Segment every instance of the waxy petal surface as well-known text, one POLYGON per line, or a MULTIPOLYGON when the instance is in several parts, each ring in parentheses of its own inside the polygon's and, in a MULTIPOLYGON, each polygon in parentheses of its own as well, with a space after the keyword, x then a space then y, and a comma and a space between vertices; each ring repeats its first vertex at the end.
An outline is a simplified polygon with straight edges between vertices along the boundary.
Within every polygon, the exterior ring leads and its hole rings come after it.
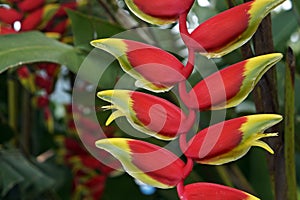
POLYGON ((174 84, 186 79, 192 71, 192 67, 184 68, 183 64, 173 55, 159 48, 150 45, 135 41, 122 39, 112 38, 102 39, 92 41, 91 44, 95 47, 104 50, 108 52, 117 58, 123 70, 137 80, 138 84, 137 85, 151 91, 158 92, 170 90, 174 84))
POLYGON ((188 46, 193 48, 197 51, 206 56, 210 58, 215 57, 220 57, 238 48, 247 42, 253 35, 264 17, 271 12, 271 10, 283 2, 285 0, 254 0, 234 7, 223 12, 207 20, 198 26, 191 34, 191 39, 187 39, 186 42, 188 46))
POLYGON ((12 24, 16 21, 20 21, 22 19, 23 15, 14 9, 10 8, 0 7, 0 21, 1 21, 8 24, 12 24))
POLYGON ((180 134, 185 133, 189 131, 194 122, 195 118, 195 113, 191 112, 188 117, 184 114, 180 108, 166 100, 152 95, 140 92, 125 90, 106 90, 106 91, 97 92, 97 96, 102 99, 111 103, 111 106, 104 106, 104 108, 111 109, 116 109, 108 119, 106 125, 110 124, 113 120, 121 116, 125 116, 131 125, 138 130, 147 134, 163 140, 171 140, 176 138, 180 134))
POLYGON ((220 165, 226 163, 237 160, 248 152, 251 146, 258 146, 263 148, 273 154, 273 151, 265 142, 258 140, 262 138, 276 136, 276 133, 262 133, 268 128, 280 122, 283 118, 279 115, 273 114, 259 114, 255 115, 251 115, 233 119, 218 123, 200 131, 188 142, 187 147, 182 147, 184 154, 202 164, 220 165))
POLYGON ((184 191, 183 195, 185 200, 199 200, 203 199, 208 200, 214 200, 218 199, 223 200, 259 200, 258 198, 250 194, 240 190, 233 188, 217 184, 201 182, 202 183, 195 183, 187 185, 184 187, 184 191))
POLYGON ((138 140, 121 138, 111 138, 109 139, 103 139, 96 142, 96 146, 109 152, 114 156, 121 162, 124 169, 128 174, 141 181, 146 184, 156 187, 161 188, 168 188, 176 186, 184 177, 184 169, 185 163, 173 153, 159 146, 153 144, 138 140))
POLYGON ((182 83, 180 83, 180 89, 181 97, 183 101, 189 108, 203 110, 212 110, 223 109, 233 107, 241 103, 250 93, 266 71, 267 71, 273 66, 282 58, 282 54, 278 53, 273 53, 255 57, 235 64, 225 68, 205 78, 193 87, 191 91, 187 94, 185 91, 185 85, 182 83))
POLYGON ((178 19, 180 14, 184 13, 189 11, 189 10, 192 6, 195 0, 154 0, 150 1, 140 0, 125 0, 125 2, 131 11, 137 16, 148 23, 160 25, 173 23, 174 22, 178 19))

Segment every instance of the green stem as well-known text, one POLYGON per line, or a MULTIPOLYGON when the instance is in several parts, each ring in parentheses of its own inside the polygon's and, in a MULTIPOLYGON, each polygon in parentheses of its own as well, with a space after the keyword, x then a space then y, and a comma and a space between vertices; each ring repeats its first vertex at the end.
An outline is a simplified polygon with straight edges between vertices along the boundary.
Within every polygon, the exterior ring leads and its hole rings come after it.
POLYGON ((232 187, 234 186, 231 180, 230 176, 227 171, 226 166, 220 165, 215 167, 217 171, 217 172, 224 183, 226 185, 232 187))
POLYGON ((10 77, 13 71, 9 70, 8 75, 9 76, 7 80, 8 90, 8 122, 11 128, 15 131, 17 131, 17 89, 17 85, 15 81, 16 80, 11 79, 10 77))
POLYGON ((241 190, 246 191, 252 194, 255 194, 255 192, 251 185, 246 178, 240 169, 237 164, 233 164, 229 165, 229 170, 231 177, 233 184, 239 186, 239 189, 243 189, 241 190))
POLYGON ((284 120, 285 125, 284 132, 284 148, 285 162, 286 168, 285 172, 287 179, 287 199, 292 200, 297 200, 297 185, 296 181, 295 160, 295 131, 294 126, 295 118, 294 120, 295 112, 295 90, 294 86, 295 74, 295 58, 292 49, 288 48, 286 55, 285 81, 285 112, 284 116, 285 122, 284 120))
MULTIPOLYGON (((267 130, 269 132, 279 132, 279 136, 275 138, 266 139, 267 142, 275 152, 275 155, 267 154, 267 158, 268 166, 271 177, 273 189, 275 196, 275 200, 287 199, 287 185, 285 171, 284 143, 283 135, 281 130, 280 125, 276 125, 267 130)), ((257 113, 278 113, 279 111, 277 83, 276 69, 277 68, 273 67, 262 77, 254 91, 254 100, 256 107, 257 113)), ((253 38, 254 45, 255 55, 260 55, 268 53, 274 52, 274 47, 273 43, 272 30, 271 16, 269 14, 262 22, 259 27, 253 38)))
POLYGON ((31 122, 32 117, 32 113, 30 97, 30 93, 25 88, 22 92, 22 127, 21 131, 22 135, 21 140, 22 146, 22 150, 23 150, 25 155, 29 155, 31 150, 30 145, 31 147, 31 126, 32 120, 31 122))

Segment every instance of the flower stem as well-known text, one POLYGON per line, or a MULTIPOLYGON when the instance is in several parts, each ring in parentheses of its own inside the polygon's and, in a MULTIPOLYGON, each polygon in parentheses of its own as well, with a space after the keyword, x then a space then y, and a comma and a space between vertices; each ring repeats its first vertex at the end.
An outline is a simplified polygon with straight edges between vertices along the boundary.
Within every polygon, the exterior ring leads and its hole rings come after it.
POLYGON ((187 23, 187 18, 188 12, 184 12, 186 13, 181 14, 179 18, 179 28, 181 36, 183 39, 190 36, 190 33, 188 32, 187 23))
POLYGON ((177 184, 177 190, 178 196, 180 200, 186 200, 186 197, 185 199, 183 192, 184 194, 184 181, 183 180, 177 184))
POLYGON ((294 86, 295 74, 295 58, 292 49, 288 48, 286 55, 285 81, 285 112, 284 117, 285 121, 284 136, 284 146, 285 164, 286 168, 285 172, 287 180, 287 199, 292 200, 297 200, 297 185, 296 181, 295 160, 295 126, 294 122, 295 110, 295 90, 294 86))
POLYGON ((8 78, 7 82, 8 92, 8 121, 11 128, 15 131, 17 131, 17 90, 16 85, 17 87, 15 80, 12 80, 10 77, 12 73, 12 72, 10 69, 8 73, 9 78, 8 78))
MULTIPOLYGON (((275 152, 275 155, 267 155, 267 160, 273 186, 273 190, 275 194, 275 199, 287 199, 286 194, 287 187, 285 172, 284 141, 283 136, 280 132, 280 127, 277 125, 274 126, 267 130, 273 132, 279 132, 279 137, 274 138, 270 139, 266 139, 268 143, 275 152)), ((263 76, 254 91, 254 100, 256 108, 258 113, 278 113, 279 111, 278 97, 276 68, 274 66, 263 76)), ((253 38, 255 53, 255 55, 260 55, 268 53, 274 52, 274 47, 273 43, 272 30, 271 16, 269 14, 261 23, 258 29, 253 38)))

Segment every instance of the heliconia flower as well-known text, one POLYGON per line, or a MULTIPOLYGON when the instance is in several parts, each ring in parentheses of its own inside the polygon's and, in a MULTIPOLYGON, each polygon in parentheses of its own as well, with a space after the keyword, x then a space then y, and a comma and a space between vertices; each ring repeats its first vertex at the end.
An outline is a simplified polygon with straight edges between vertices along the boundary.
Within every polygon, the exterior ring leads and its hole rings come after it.
MULTIPOLYGON (((91 194, 90 193, 91 197, 90 199, 101 199, 102 196, 105 188, 106 178, 108 178, 104 175, 97 175, 91 178, 86 182, 84 184, 87 188, 91 194)), ((79 187, 78 190, 81 190, 81 187, 79 187)))
POLYGON ((20 21, 22 19, 23 15, 14 9, 12 8, 0 7, 0 23, 1 21, 8 24, 12 24, 16 21, 20 21))
POLYGON ((138 140, 121 138, 111 138, 109 139, 104 139, 96 141, 96 146, 107 151, 117 158, 121 162, 124 169, 128 174, 146 184, 150 185, 154 187, 163 188, 170 188, 176 186, 179 182, 185 178, 184 170, 185 164, 180 158, 171 152, 159 146, 153 144, 138 140))
POLYGON ((53 116, 49 107, 45 107, 44 110, 44 112, 45 124, 49 132, 49 133, 53 133, 54 131, 54 120, 53 116))
POLYGON ((35 1, 29 0, 25 0, 21 1, 19 4, 18 2, 18 7, 21 11, 26 12, 28 12, 36 9, 44 5, 45 4, 45 0, 33 0, 35 1))
POLYGON ((70 2, 62 3, 61 2, 60 7, 59 9, 55 15, 55 17, 63 17, 67 16, 66 9, 70 9, 75 10, 80 2, 73 1, 75 2, 70 2))
POLYGON ((164 99, 148 94, 140 92, 135 91, 123 90, 107 90, 96 93, 98 97, 104 100, 112 103, 112 105, 104 106, 102 108, 109 109, 117 109, 110 116, 106 121, 106 125, 109 125, 112 121, 121 116, 125 116, 131 125, 138 130, 147 134, 163 140, 171 140, 176 138, 180 134, 188 132, 193 124, 195 119, 195 112, 190 112, 187 117, 180 108, 168 101, 164 99))
POLYGON ((251 146, 257 146, 262 148, 273 154, 273 150, 264 142, 260 140, 261 138, 277 136, 277 133, 262 133, 268 128, 280 122, 283 118, 279 115, 273 114, 257 114, 236 118, 218 123, 200 131, 186 144, 181 144, 182 150, 186 156, 193 159, 199 163, 204 164, 219 165, 237 160, 248 152, 251 146))
POLYGON ((2 26, 0 23, 0 35, 11 34, 13 34, 18 33, 10 26, 2 26))
POLYGON ((49 97, 44 95, 39 95, 41 96, 35 96, 32 98, 32 102, 35 107, 39 108, 43 108, 49 105, 49 97))
POLYGON ((137 85, 146 89, 156 92, 166 91, 172 88, 174 84, 186 79, 191 73, 193 69, 193 66, 185 67, 176 57, 169 53, 159 48, 150 45, 135 41, 122 39, 112 38, 105 39, 101 39, 92 41, 91 44, 95 47, 106 51, 110 53, 117 58, 123 70, 137 80, 137 85))
POLYGON ((61 21, 51 28, 49 31, 58 33, 63 34, 64 34, 67 29, 67 28, 70 23, 71 22, 67 19, 65 19, 61 21))
POLYGON ((54 77, 58 74, 59 70, 60 69, 58 64, 54 63, 40 63, 37 65, 38 69, 45 70, 48 76, 50 77, 54 77))
POLYGON ((222 109, 236 106, 244 100, 250 93, 266 71, 268 70, 282 58, 282 54, 278 53, 271 53, 273 54, 268 54, 251 58, 240 62, 225 68, 205 78, 193 87, 189 93, 186 92, 185 83, 183 82, 179 83, 179 88, 180 96, 183 101, 189 108, 203 110, 211 110, 222 109))
POLYGON ((37 74, 36 76, 35 74, 35 84, 39 87, 46 90, 47 93, 51 93, 51 92, 53 89, 53 80, 49 77, 46 76, 46 77, 37 74))
POLYGON ((20 82, 24 88, 25 88, 32 93, 34 93, 36 89, 34 82, 34 74, 31 73, 27 67, 28 66, 22 66, 20 67, 16 70, 17 74, 18 77, 20 82))
POLYGON ((218 199, 227 200, 258 200, 260 199, 250 194, 240 190, 233 188, 213 183, 199 182, 200 183, 195 183, 186 185, 183 190, 183 194, 181 198, 183 200, 198 200, 202 199, 209 200, 214 200, 218 199))
POLYGON ((208 57, 220 57, 240 47, 250 39, 257 29, 263 18, 268 14, 277 6, 285 0, 254 0, 234 7, 223 12, 207 20, 201 24, 191 33, 190 38, 186 40, 186 44, 190 47, 196 48, 195 50, 208 57))
POLYGON ((35 10, 26 17, 22 22, 21 30, 24 31, 26 31, 36 29, 40 29, 44 28, 54 15, 58 9, 60 7, 56 4, 48 4, 43 7, 36 10, 35 10))
POLYGON ((168 24, 172 23, 178 19, 181 14, 189 11, 192 6, 194 2, 194 0, 163 0, 165 1, 157 0, 148 1, 142 0, 125 0, 125 2, 131 11, 137 16, 143 20, 152 24, 162 25, 164 24, 168 24))

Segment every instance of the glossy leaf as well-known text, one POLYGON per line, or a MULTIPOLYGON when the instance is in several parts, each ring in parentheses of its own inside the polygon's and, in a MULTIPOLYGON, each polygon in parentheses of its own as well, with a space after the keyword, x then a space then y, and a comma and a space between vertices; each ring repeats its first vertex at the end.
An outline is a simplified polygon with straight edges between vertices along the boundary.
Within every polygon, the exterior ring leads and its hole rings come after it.
POLYGON ((123 31, 126 31, 122 27, 108 22, 103 20, 100 18, 92 17, 73 10, 67 10, 67 12, 68 16, 71 21, 72 26, 71 26, 73 34, 74 41, 74 45, 88 51, 92 50, 91 46, 89 44, 91 40, 95 39, 95 34, 100 38, 110 37, 123 31))
POLYGON ((9 35, 4 35, 0 36, 0 57, 5 58, 0 60, 0 73, 9 68, 29 63, 40 62, 50 62, 62 64, 67 66, 71 71, 76 72, 80 65, 83 59, 78 53, 77 55, 77 50, 71 46, 61 43, 53 39, 47 37, 41 33, 37 32, 28 32, 24 33, 9 35))

